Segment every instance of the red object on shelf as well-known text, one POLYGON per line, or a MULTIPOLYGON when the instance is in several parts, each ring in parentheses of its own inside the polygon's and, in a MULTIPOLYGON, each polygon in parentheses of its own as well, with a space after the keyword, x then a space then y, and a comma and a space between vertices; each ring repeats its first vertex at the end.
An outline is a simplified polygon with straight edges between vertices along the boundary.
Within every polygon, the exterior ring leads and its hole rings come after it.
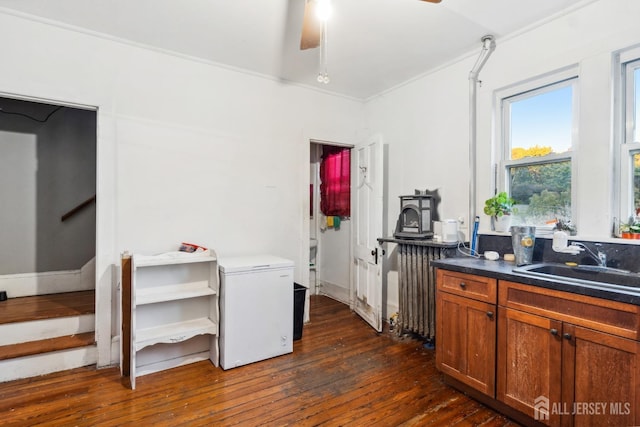
POLYGON ((198 251, 203 251, 207 250, 207 248, 194 244, 183 242, 182 242, 180 247, 179 250, 183 252, 188 252, 190 253, 198 251))

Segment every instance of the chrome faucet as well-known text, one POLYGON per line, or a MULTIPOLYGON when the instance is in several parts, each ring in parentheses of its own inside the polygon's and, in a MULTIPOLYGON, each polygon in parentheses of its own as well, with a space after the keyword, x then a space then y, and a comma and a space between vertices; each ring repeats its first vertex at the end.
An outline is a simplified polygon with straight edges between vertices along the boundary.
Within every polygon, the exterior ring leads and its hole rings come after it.
POLYGON ((607 264, 607 257, 606 253, 602 249, 602 244, 596 243, 594 244, 595 248, 596 246, 597 254, 596 254, 588 247, 582 243, 578 242, 573 242, 572 245, 580 246, 585 249, 588 254, 596 261, 599 267, 607 267, 606 262, 607 264))
POLYGON ((607 257, 606 253, 602 250, 602 246, 599 242, 595 244, 597 251, 597 256, 599 264, 602 268, 607 266, 607 257))

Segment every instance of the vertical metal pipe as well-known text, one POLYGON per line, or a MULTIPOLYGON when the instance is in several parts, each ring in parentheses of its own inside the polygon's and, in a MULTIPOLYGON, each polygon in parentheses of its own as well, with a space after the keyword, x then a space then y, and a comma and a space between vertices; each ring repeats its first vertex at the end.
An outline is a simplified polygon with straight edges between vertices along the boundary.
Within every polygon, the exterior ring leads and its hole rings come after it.
POLYGON ((472 222, 476 215, 476 190, 475 186, 476 180, 476 147, 477 131, 476 127, 477 107, 476 103, 478 78, 479 74, 492 52, 495 50, 496 44, 492 35, 485 35, 481 40, 483 44, 480 54, 474 66, 469 74, 470 89, 469 100, 470 104, 469 113, 469 173, 469 216, 467 224, 472 222))
POLYGON ((396 332, 398 336, 402 335, 403 331, 406 326, 406 314, 407 288, 409 281, 408 267, 407 258, 408 258, 407 251, 408 245, 401 243, 399 245, 399 256, 400 260, 399 273, 399 309, 397 321, 396 332))

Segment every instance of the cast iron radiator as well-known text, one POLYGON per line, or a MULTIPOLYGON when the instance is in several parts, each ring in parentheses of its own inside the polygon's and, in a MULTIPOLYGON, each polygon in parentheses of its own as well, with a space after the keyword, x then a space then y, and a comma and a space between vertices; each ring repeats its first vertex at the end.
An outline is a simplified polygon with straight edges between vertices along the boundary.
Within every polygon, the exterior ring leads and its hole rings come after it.
POLYGON ((399 308, 396 330, 398 336, 407 331, 418 334, 431 341, 435 336, 435 297, 436 280, 435 268, 431 266, 432 260, 450 257, 455 253, 455 249, 443 247, 439 245, 427 245, 423 242, 402 243, 398 242, 399 308))

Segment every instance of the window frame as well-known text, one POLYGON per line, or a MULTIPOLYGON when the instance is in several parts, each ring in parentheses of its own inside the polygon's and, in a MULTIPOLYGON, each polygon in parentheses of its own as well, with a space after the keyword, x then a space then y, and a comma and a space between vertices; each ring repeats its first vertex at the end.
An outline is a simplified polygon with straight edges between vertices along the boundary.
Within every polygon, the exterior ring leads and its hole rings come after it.
POLYGON ((640 47, 635 47, 625 50, 615 55, 617 94, 619 98, 618 103, 618 121, 619 125, 618 148, 618 171, 616 175, 618 180, 617 187, 619 188, 617 205, 620 222, 626 222, 635 211, 633 175, 634 168, 633 163, 633 154, 640 154, 640 141, 634 141, 634 135, 636 128, 640 128, 640 123, 635 123, 635 91, 640 89, 635 87, 635 70, 640 70, 640 47))
POLYGON ((495 165, 496 171, 493 184, 495 192, 504 191, 511 195, 509 174, 510 168, 531 165, 539 165, 569 161, 571 165, 571 219, 572 223, 576 225, 577 189, 577 160, 579 156, 579 137, 578 133, 580 116, 579 111, 580 96, 579 91, 579 69, 577 65, 572 65, 495 91, 494 104, 496 108, 496 138, 498 147, 495 165), (512 160, 511 156, 510 111, 509 107, 511 103, 556 90, 567 86, 572 86, 572 114, 571 149, 564 153, 555 153, 542 157, 530 157, 512 160))

